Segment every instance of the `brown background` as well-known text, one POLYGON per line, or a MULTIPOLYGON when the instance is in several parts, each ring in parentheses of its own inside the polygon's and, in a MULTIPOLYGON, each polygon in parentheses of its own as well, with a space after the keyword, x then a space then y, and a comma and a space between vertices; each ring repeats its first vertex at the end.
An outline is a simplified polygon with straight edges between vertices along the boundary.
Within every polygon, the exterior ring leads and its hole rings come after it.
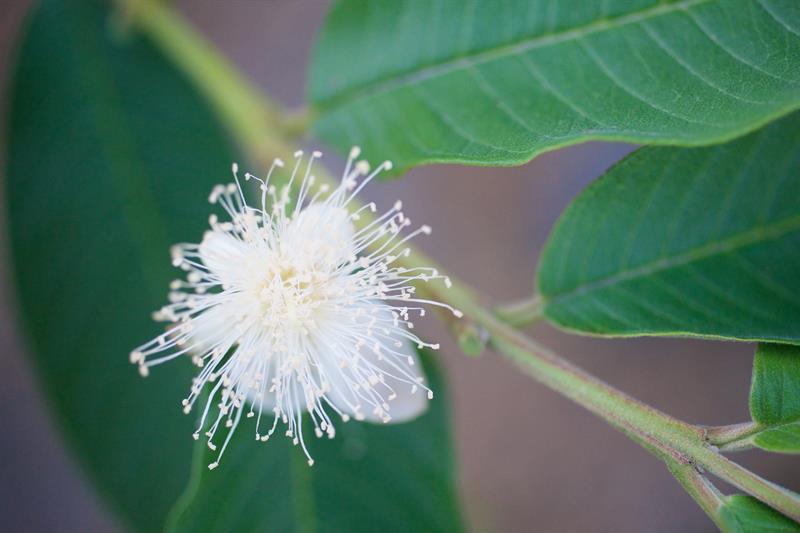
MULTIPOLYGON (((518 373, 501 358, 489 352, 477 360, 464 357, 446 340, 441 353, 450 374, 463 499, 474 531, 592 531, 629 532, 714 531, 711 524, 658 461, 593 416, 518 373)), ((534 265, 549 229, 570 198, 630 148, 622 145, 592 143, 543 155, 525 167, 503 169, 432 166, 412 171, 402 180, 372 186, 365 194, 385 206, 398 197, 404 200, 411 218, 434 226, 434 234, 417 243, 456 275, 482 292, 488 305, 530 294, 534 265)), ((113 531, 116 527, 59 441, 25 359, 24 342, 16 332, 13 288, 8 284, 7 239, 2 230, 0 242, 0 531, 113 531)), ((743 421, 747 415, 746 399, 753 346, 691 340, 605 340, 567 336, 543 325, 532 330, 540 340, 616 386, 673 415, 698 423, 721 424, 743 421)), ((308 0, 184 0, 178 3, 190 19, 264 89, 286 105, 301 105, 311 41, 324 16, 327 2, 308 0)), ((800 489, 800 472, 795 458, 749 452, 736 457, 761 474, 796 490, 800 489)), ((14 41, 29 0, 3 0, 0 9, 0 73, 4 93, 14 41)), ((446 337, 433 323, 424 329, 430 338, 446 337)), ((6 218, 0 206, 0 225, 6 218)))

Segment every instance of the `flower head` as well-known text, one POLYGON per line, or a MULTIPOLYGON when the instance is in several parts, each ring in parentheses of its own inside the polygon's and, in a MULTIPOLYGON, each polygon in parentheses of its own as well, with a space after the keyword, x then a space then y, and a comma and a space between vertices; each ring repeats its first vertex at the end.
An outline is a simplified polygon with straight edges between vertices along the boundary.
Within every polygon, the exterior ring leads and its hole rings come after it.
POLYGON ((460 313, 448 305, 416 297, 414 282, 440 279, 449 285, 449 280, 432 269, 399 267, 399 259, 411 253, 404 243, 418 234, 431 232, 426 225, 404 236, 400 232, 412 223, 402 212, 400 201, 379 217, 366 221, 365 210, 376 212, 374 203, 353 210, 353 197, 382 170, 392 167, 387 161, 371 172, 366 161, 356 161, 360 149, 352 149, 340 184, 332 190, 326 184, 318 185, 311 171, 316 151, 304 162, 302 152, 297 152, 288 182, 271 183, 283 162, 276 159, 264 180, 246 173, 245 180, 258 182, 259 207, 249 206, 234 164, 235 183, 215 186, 208 200, 222 207, 229 217, 224 222, 212 214, 201 244, 180 244, 172 248, 173 265, 187 272, 186 279, 171 282, 168 304, 154 314, 155 320, 171 322, 166 332, 131 352, 131 360, 145 377, 151 367, 185 354, 201 369, 193 381, 188 397, 182 401, 187 414, 207 388, 195 440, 204 431, 211 449, 216 450, 214 439, 222 425, 225 436, 217 458, 208 468, 216 467, 243 415, 255 418, 255 439, 266 442, 280 425, 283 432, 301 447, 312 464, 301 427, 302 414, 307 411, 317 437, 335 435, 333 417, 379 422, 406 421, 422 412, 433 394, 426 384, 414 348, 439 348, 424 342, 413 333, 413 316, 424 316, 423 304, 441 305, 460 317, 460 313))

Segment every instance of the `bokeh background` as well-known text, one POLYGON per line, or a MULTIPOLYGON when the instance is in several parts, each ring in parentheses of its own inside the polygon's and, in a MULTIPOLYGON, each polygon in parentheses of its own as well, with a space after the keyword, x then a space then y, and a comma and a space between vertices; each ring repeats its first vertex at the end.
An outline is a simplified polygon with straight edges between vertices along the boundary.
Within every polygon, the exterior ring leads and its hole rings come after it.
MULTIPOLYGON (((545 532, 599 531, 606 532, 714 532, 712 524, 672 478, 661 463, 597 418, 520 374, 503 359, 489 352, 473 360, 462 355, 437 324, 427 323, 422 333, 444 341, 440 356, 448 369, 463 503, 474 531, 545 532)), ((532 292, 534 266, 549 230, 569 199, 633 147, 607 143, 590 143, 542 155, 529 165, 502 169, 441 166, 416 169, 402 179, 369 187, 365 196, 385 206, 400 197, 413 220, 433 225, 434 234, 418 241, 419 246, 484 295, 487 306, 526 296, 532 292)), ((34 373, 27 361, 25 340, 20 335, 13 287, 10 280, 5 201, 0 201, 0 504, 0 531, 118 532, 114 522, 62 444, 38 390, 34 373)), ((674 339, 605 340, 564 335, 543 324, 531 331, 541 341, 612 384, 670 414, 694 423, 726 424, 745 421, 753 345, 674 339)), ((303 100, 306 66, 314 37, 328 7, 324 0, 185 0, 176 2, 187 16, 262 88, 283 104, 299 107, 303 100)), ((7 84, 14 61, 14 47, 31 0, 3 0, 0 11, 0 92, 5 125, 7 84)), ((800 491, 800 468, 792 458, 747 451, 736 458, 763 476, 800 491)), ((0 200, 5 198, 5 183, 1 184, 0 200)))

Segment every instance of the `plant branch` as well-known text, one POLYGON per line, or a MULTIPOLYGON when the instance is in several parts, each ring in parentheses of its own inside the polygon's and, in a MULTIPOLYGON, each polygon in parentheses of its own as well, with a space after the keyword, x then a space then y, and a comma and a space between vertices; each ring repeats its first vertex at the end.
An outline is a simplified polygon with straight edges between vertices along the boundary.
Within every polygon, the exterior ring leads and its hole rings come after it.
MULTIPOLYGON (((796 520, 800 519, 800 497, 748 471, 719 454, 717 448, 706 441, 706 431, 673 418, 604 383, 528 338, 482 307, 472 291, 454 279, 450 289, 438 284, 428 284, 420 289, 461 310, 469 327, 482 338, 488 332, 488 341, 497 351, 517 364, 521 370, 543 384, 594 413, 670 464, 699 466, 796 520)), ((291 146, 292 134, 284 136, 281 128, 288 120, 256 90, 209 44, 193 30, 169 7, 154 0, 136 0, 131 18, 189 77, 207 97, 221 118, 252 158, 263 164, 275 157, 290 159, 294 151, 291 146)), ((421 265, 436 267, 435 263, 415 249, 403 262, 406 267, 421 265)), ((695 483, 690 486, 709 505, 708 494, 682 469, 681 483, 695 483)), ((537 306, 531 301, 519 306, 519 316, 538 317, 537 306)), ((320 180, 330 179, 321 170, 316 173, 320 180)), ((362 223, 369 223, 368 217, 362 217, 362 223)))
POLYGON ((760 477, 722 456, 715 447, 705 442, 705 431, 675 419, 617 390, 571 364, 490 315, 486 315, 465 301, 459 306, 468 316, 472 316, 489 331, 491 344, 514 361, 528 374, 557 392, 571 399, 623 431, 663 460, 697 465, 796 520, 800 520, 800 496, 760 477))

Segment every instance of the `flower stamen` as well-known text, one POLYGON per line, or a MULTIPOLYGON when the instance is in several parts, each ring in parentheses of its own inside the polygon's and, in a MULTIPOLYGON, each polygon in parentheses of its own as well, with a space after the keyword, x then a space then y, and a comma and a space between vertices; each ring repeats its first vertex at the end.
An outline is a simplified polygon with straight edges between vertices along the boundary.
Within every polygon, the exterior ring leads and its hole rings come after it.
POLYGON ((350 152, 341 181, 332 191, 327 184, 317 184, 312 172, 314 160, 322 156, 315 151, 304 161, 303 151, 296 152, 287 184, 280 186, 271 183, 284 162, 275 158, 264 180, 246 172, 243 179, 258 184, 260 208, 248 205, 236 163, 232 167, 234 183, 214 186, 208 201, 221 207, 229 218, 224 221, 211 214, 208 229, 200 244, 180 244, 171 249, 172 265, 187 272, 185 279, 170 282, 169 303, 154 313, 154 319, 171 323, 167 331, 132 351, 129 359, 145 377, 152 367, 185 354, 200 369, 181 408, 189 414, 205 388, 209 390, 193 439, 206 435, 208 447, 218 455, 208 468, 216 468, 243 416, 255 419, 255 440, 265 443, 283 423, 286 435, 305 452, 309 465, 313 464, 302 429, 303 412, 307 412, 317 438, 336 436, 329 410, 345 422, 353 419, 384 423, 408 420, 423 411, 434 393, 426 384, 414 348, 439 349, 439 345, 422 341, 413 331, 412 313, 425 316, 423 305, 440 306, 460 317, 460 312, 447 304, 417 297, 414 283, 438 280, 449 286, 450 280, 429 267, 408 269, 397 265, 397 259, 410 253, 405 243, 419 234, 430 234, 430 227, 424 225, 402 237, 403 230, 411 224, 400 203, 357 230, 353 223, 377 208, 373 203, 351 210, 354 197, 392 163, 385 162, 371 170, 356 146, 350 152), (219 448, 214 440, 223 426, 225 435, 219 448), (266 432, 261 420, 271 415, 272 421, 266 432))

